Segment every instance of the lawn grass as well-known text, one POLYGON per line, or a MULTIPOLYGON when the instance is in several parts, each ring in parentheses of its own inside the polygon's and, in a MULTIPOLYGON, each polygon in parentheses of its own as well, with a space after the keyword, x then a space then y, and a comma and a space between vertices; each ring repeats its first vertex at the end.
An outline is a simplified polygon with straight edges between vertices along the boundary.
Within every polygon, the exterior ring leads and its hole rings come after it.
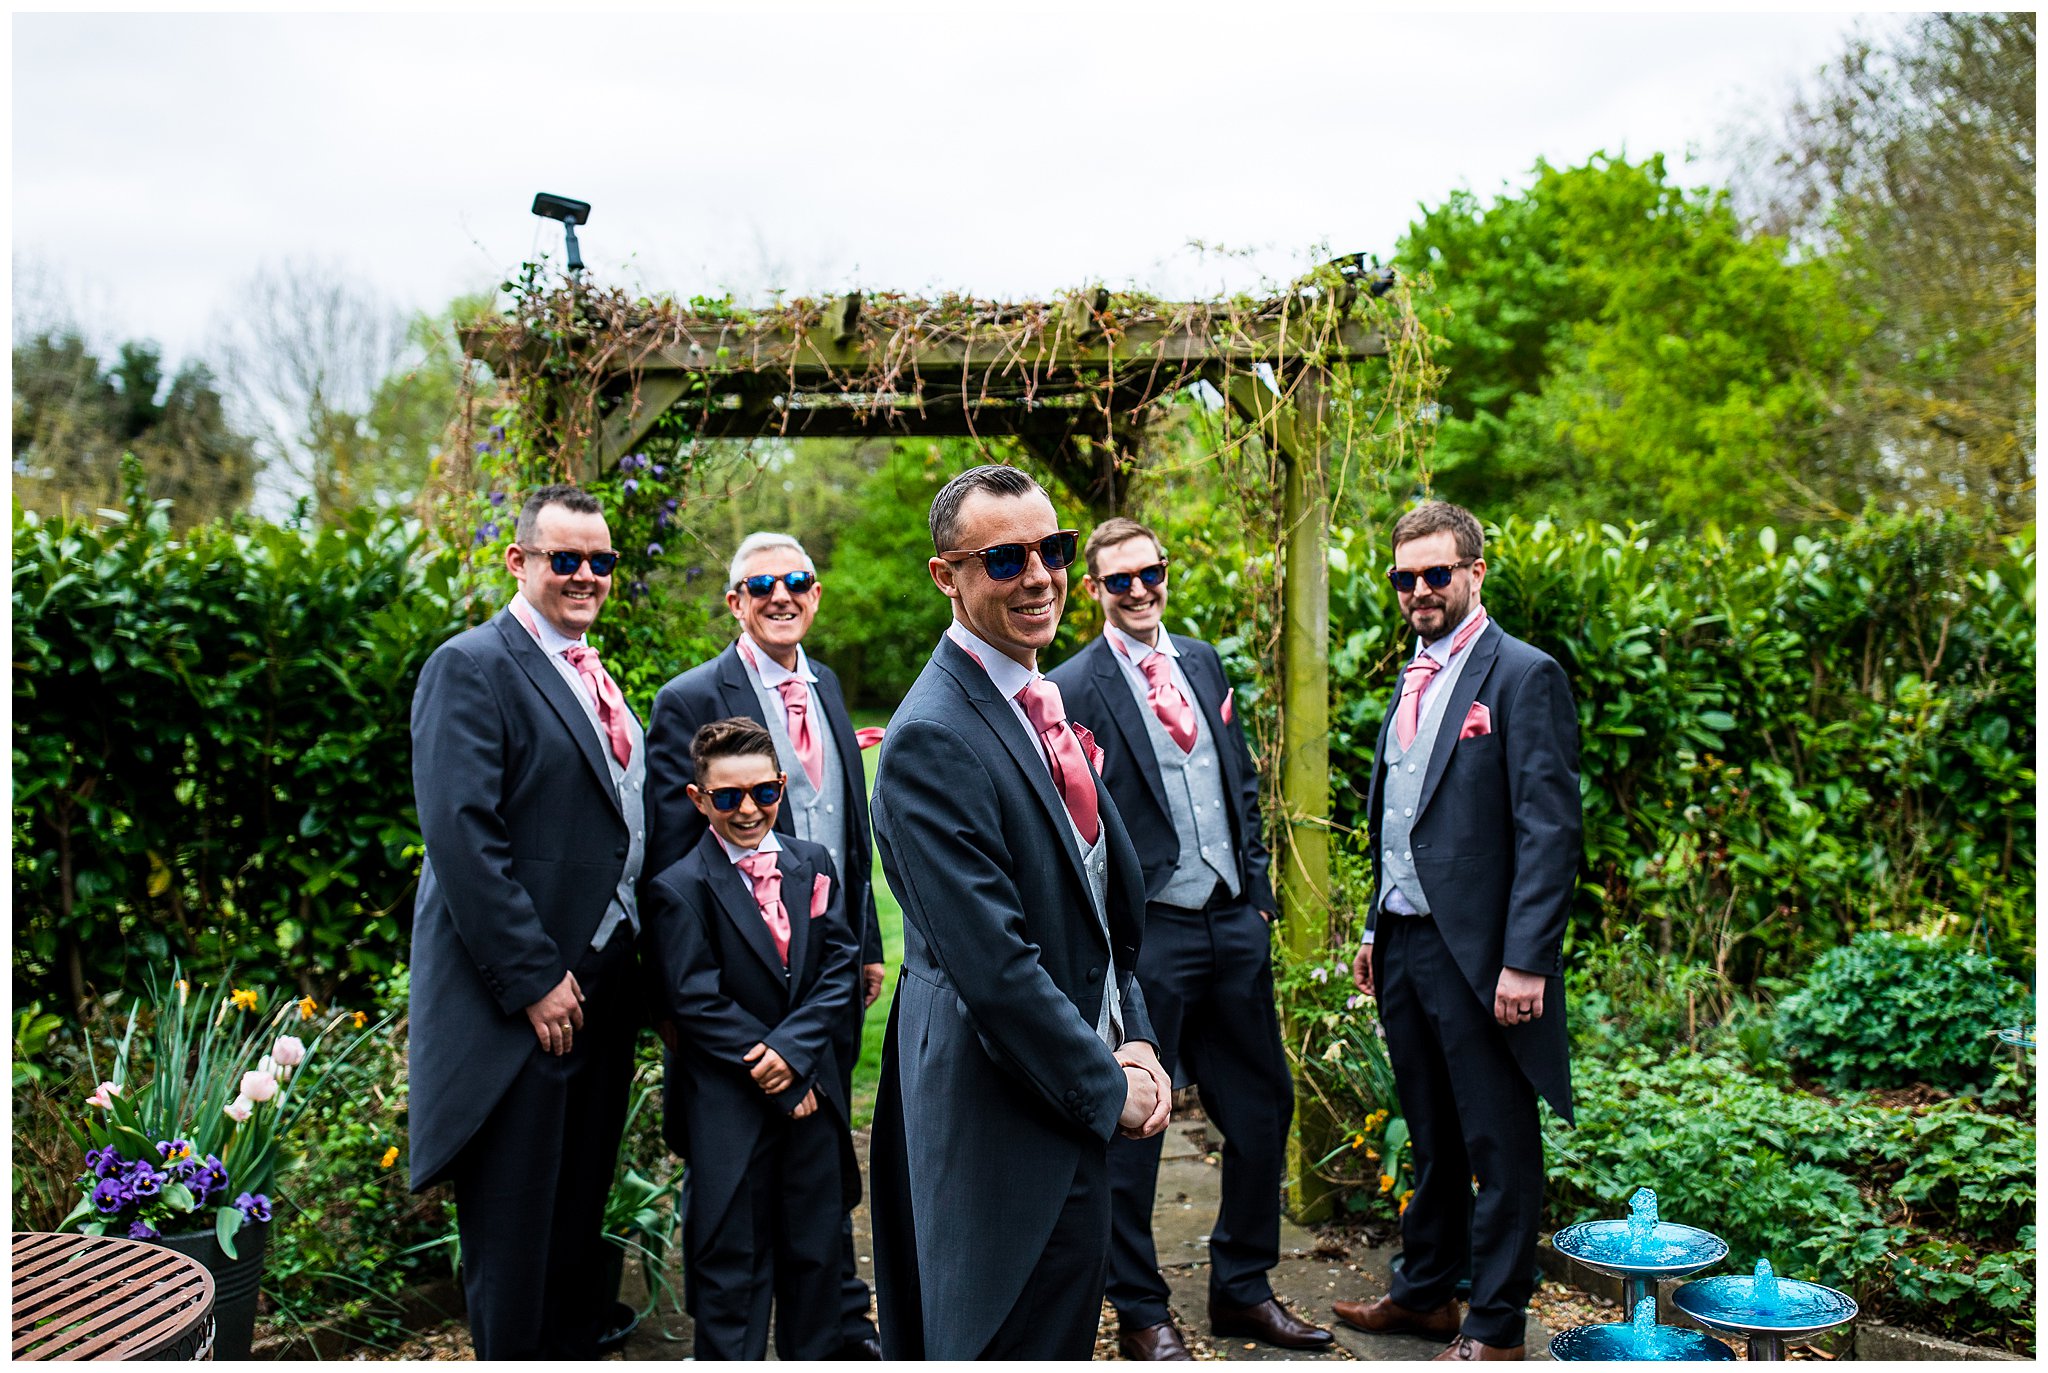
MULTIPOLYGON (((900 905, 888 887, 878 852, 873 855, 874 894, 884 947, 886 970, 883 991, 866 1013, 860 1059, 854 1071, 852 1087, 852 1123, 857 1129, 871 1120, 879 1075, 882 1046, 902 952, 902 918, 900 905)), ((855 726, 886 725, 890 714, 886 710, 852 711, 855 726)), ((863 752, 867 784, 871 795, 880 750, 878 746, 863 752)))

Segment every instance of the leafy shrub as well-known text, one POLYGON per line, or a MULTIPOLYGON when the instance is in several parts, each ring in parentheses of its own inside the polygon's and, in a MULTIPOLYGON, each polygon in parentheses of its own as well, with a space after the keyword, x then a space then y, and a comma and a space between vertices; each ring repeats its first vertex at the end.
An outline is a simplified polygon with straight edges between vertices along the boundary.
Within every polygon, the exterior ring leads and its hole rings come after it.
POLYGON ((1908 937, 1868 930, 1822 956, 1798 988, 1777 1007, 1780 1029, 1788 1050, 1840 1085, 1856 1088, 1894 1087, 1919 1082, 1954 1088, 1982 1082, 2000 1050, 1993 1032, 2030 1013, 2023 989, 2005 975, 1994 959, 1952 940, 1908 937))
POLYGON ((2016 1341, 2032 1328, 2036 1132, 2028 1120, 1982 1112, 1968 1100, 1943 1101, 1924 1111, 1887 1107, 1856 1097, 1839 1103, 1757 1079, 1725 1056, 1641 1049, 1613 1060, 1581 1059, 1574 1066, 1577 1127, 1548 1133, 1549 1205, 1555 1224, 1614 1216, 1637 1185, 1655 1188, 1664 1217, 1713 1231, 1729 1243, 1728 1271, 1745 1271, 1763 1256, 1780 1272, 1842 1287, 1882 1318, 1969 1335, 2016 1341))

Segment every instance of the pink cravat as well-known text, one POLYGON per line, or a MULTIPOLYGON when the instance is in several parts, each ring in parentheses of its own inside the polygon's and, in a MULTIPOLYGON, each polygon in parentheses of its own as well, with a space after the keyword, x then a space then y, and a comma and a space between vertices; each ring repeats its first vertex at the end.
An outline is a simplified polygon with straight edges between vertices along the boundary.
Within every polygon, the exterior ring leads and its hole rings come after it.
POLYGON ((811 695, 807 683, 800 678, 790 677, 780 682, 778 689, 784 704, 788 732, 795 751, 814 789, 822 787, 823 761, 821 742, 810 721, 811 695))
MULTIPOLYGON (((1444 665, 1427 653, 1422 653, 1404 671, 1402 694, 1397 705, 1395 717, 1395 733, 1399 744, 1404 750, 1412 744, 1419 730, 1420 702, 1425 686, 1444 665)), ((1488 618, 1482 609, 1453 638, 1446 659, 1456 657, 1485 626, 1488 618)))
MULTIPOLYGON (((1156 649, 1137 665, 1148 683, 1147 703, 1183 753, 1191 752, 1197 737, 1193 708, 1174 683, 1169 656, 1156 649)), ((1127 654, 1120 643, 1112 638, 1112 644, 1119 653, 1127 654)))
POLYGON ((591 688, 600 723, 609 738, 613 754, 622 766, 630 764, 632 750, 631 738, 625 722, 626 708, 622 694, 614 681, 601 665, 598 652, 587 645, 579 644, 564 650, 563 656, 591 688))
POLYGON ((1021 690, 1016 697, 1051 758, 1053 780, 1084 842, 1092 846, 1100 835, 1100 826, 1094 781, 1080 740, 1066 718, 1059 688, 1047 678, 1039 677, 1021 690))
POLYGON ((789 915, 780 895, 782 877, 774 852, 757 851, 739 860, 738 865, 751 879, 754 897, 762 917, 770 932, 782 961, 786 968, 791 930, 789 915))

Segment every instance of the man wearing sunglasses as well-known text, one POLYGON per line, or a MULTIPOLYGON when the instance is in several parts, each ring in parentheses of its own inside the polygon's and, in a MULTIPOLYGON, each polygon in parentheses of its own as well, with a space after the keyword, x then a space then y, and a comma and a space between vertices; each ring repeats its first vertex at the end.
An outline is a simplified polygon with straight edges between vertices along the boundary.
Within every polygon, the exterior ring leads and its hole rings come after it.
POLYGON ((574 486, 545 486, 525 500, 505 562, 518 587, 508 609, 438 648, 422 671, 412 708, 413 781, 425 849, 412 933, 409 1058, 413 1187, 453 1181, 470 1322, 478 1358, 593 1358, 612 1294, 603 1290, 602 1218, 624 1120, 641 1006, 635 973, 636 885, 643 861, 645 752, 641 727, 586 637, 607 598, 617 558, 599 502, 574 486))
POLYGON ((1521 1360, 1544 1176, 1537 1102, 1539 1094, 1568 1123, 1572 1112, 1560 949, 1582 854, 1577 722, 1568 682, 1556 660, 1491 623, 1479 597, 1486 574, 1482 527, 1462 508, 1432 501, 1407 513, 1394 525, 1391 581, 1403 618, 1419 637, 1379 736, 1368 809, 1376 886, 1353 976, 1362 993, 1377 997, 1403 1115, 1411 1132, 1416 1190, 1402 1218, 1403 1262, 1386 1297, 1335 1304, 1338 1319, 1363 1330, 1454 1337, 1439 1360, 1521 1360), (1454 1290, 1469 1264, 1472 1301, 1460 1320, 1454 1290))
POLYGON ((1118 1132, 1145 1138, 1165 1128, 1171 1093, 1135 974, 1145 908, 1139 856, 1088 758, 1093 741, 1067 718, 1057 690, 1035 667, 1058 627, 1076 542, 1036 483, 1011 467, 981 466, 954 477, 932 502, 930 577, 952 603, 953 621, 892 721, 876 778, 875 817, 883 864, 904 911, 904 959, 886 1042, 870 1159, 883 1346, 889 1358, 1089 1358, 1098 1321, 1111 1225, 1107 1145, 1118 1132))
MULTIPOLYGON (((649 727, 649 872, 659 872, 692 851, 707 825, 687 794, 694 770, 690 749, 698 729, 714 720, 750 717, 769 729, 788 782, 776 823, 777 831, 823 845, 844 881, 847 912, 859 941, 862 986, 837 1034, 836 1060, 848 1087, 859 1052, 864 1012, 882 990, 884 958, 872 887, 872 845, 864 766, 838 677, 802 647, 823 597, 814 564, 802 545, 789 534, 761 531, 743 538, 730 561, 725 600, 741 631, 730 648, 670 680, 656 696, 649 727)), ((841 1358, 879 1358, 868 1287, 859 1273, 849 1216, 842 1221, 841 1358)))
MULTIPOLYGON (((1209 1322, 1213 1335, 1261 1340, 1294 1351, 1326 1348, 1333 1337, 1278 1303, 1266 1275, 1278 1260, 1281 1188, 1294 1093, 1274 1002, 1268 927, 1276 908, 1260 826, 1256 771, 1219 657, 1211 645, 1162 628, 1169 592, 1168 557, 1150 528, 1116 517, 1100 524, 1089 538, 1084 589, 1104 608, 1105 632, 1050 674, 1076 718, 1090 727, 1104 750, 1103 778, 1145 864, 1147 907, 1138 975, 1168 1071, 1191 1078, 1224 1138, 1221 1209, 1209 1236, 1209 1322)), ((1110 1153, 1115 1218, 1107 1296, 1118 1313, 1120 1351, 1129 1359, 1176 1360, 1192 1357, 1171 1317, 1151 1233, 1161 1139, 1113 1142, 1110 1153)))

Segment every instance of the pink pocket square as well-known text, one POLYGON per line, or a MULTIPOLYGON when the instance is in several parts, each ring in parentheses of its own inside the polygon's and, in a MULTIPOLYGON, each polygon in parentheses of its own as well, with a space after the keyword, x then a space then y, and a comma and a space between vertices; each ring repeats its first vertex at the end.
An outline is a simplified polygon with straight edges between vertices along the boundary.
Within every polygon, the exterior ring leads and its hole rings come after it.
POLYGON ((1222 701, 1219 712, 1221 720, 1227 724, 1232 722, 1234 718, 1234 689, 1226 689, 1226 694, 1222 701))
POLYGON ((1098 776, 1102 776, 1106 754, 1096 742, 1092 733, 1084 726, 1074 723, 1072 729, 1082 746, 1085 755, 1091 767, 1098 776))
POLYGON ((880 744, 885 736, 885 727, 870 726, 857 728, 855 732, 857 747, 861 750, 880 744))
POLYGON ((1470 708, 1458 736, 1459 740, 1490 735, 1492 731, 1490 711, 1486 705, 1475 702, 1470 708))
POLYGON ((827 874, 815 874, 809 914, 814 919, 824 915, 829 907, 831 880, 827 874))

